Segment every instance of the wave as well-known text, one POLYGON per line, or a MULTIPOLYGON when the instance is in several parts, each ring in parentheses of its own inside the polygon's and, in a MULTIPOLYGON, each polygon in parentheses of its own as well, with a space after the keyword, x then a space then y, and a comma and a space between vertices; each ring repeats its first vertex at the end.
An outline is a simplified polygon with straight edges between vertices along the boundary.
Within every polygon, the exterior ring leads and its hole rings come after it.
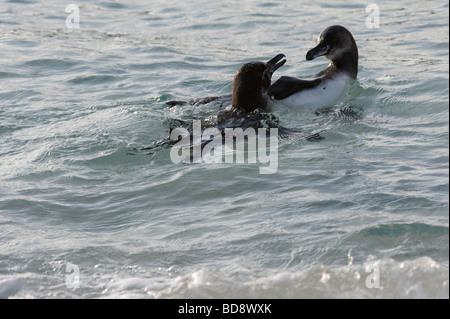
POLYGON ((47 287, 32 287, 43 282, 51 283, 52 280, 35 278, 36 275, 0 276, 0 298, 107 298, 190 299, 204 298, 215 299, 311 299, 333 298, 340 299, 374 299, 397 298, 402 299, 449 298, 449 278, 448 265, 441 264, 428 257, 421 257, 413 260, 397 261, 390 259, 379 259, 360 264, 354 264, 338 267, 323 265, 315 265, 305 269, 291 272, 287 271, 272 273, 257 277, 247 271, 239 271, 229 275, 219 270, 202 268, 181 275, 172 267, 168 268, 164 278, 160 277, 151 278, 139 276, 123 277, 119 274, 93 278, 92 282, 86 286, 86 278, 84 277, 78 290, 69 289, 60 283, 47 287))
POLYGON ((293 272, 282 272, 258 278, 249 278, 245 272, 236 274, 230 277, 219 271, 208 269, 201 269, 182 276, 176 277, 168 282, 142 281, 136 278, 121 280, 107 288, 105 297, 119 297, 136 296, 138 291, 145 292, 141 297, 160 298, 240 298, 257 299, 272 298, 276 299, 307 298, 449 298, 449 280, 448 267, 439 264, 429 257, 422 257, 414 260, 399 262, 391 259, 379 260, 358 265, 351 265, 337 268, 324 265, 316 265, 304 270, 293 272))

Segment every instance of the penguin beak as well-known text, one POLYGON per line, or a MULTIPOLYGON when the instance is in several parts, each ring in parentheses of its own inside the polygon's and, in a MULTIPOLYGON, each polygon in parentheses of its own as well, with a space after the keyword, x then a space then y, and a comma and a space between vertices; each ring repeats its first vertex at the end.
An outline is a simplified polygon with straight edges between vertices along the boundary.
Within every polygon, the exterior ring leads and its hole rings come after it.
POLYGON ((267 68, 270 74, 273 74, 275 71, 286 63, 286 56, 283 54, 279 54, 266 63, 267 68))
POLYGON ((312 60, 318 57, 326 55, 330 52, 331 47, 321 42, 314 48, 308 51, 306 55, 306 60, 312 60))

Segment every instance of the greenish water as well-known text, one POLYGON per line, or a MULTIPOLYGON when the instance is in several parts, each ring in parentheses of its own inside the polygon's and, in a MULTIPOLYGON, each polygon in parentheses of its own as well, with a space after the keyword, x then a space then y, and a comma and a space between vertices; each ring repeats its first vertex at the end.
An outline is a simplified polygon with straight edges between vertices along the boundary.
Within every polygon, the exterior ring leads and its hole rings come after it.
POLYGON ((367 28, 366 2, 230 1, 221 4, 207 1, 79 1, 80 29, 66 27, 66 5, 58 1, 29 1, 3 1, 0 10, 0 298, 9 298, 448 298, 449 233, 448 229, 449 115, 449 44, 448 1, 377 1, 380 11, 380 28, 367 28), (331 24, 342 24, 354 34, 360 53, 358 79, 336 103, 335 111, 352 105, 362 110, 360 118, 342 117, 338 111, 317 116, 314 111, 275 106, 273 110, 284 126, 301 128, 326 138, 318 143, 296 138, 279 141, 277 173, 261 176, 258 164, 173 164, 170 159, 170 150, 129 155, 129 149, 148 145, 169 135, 164 119, 215 113, 218 106, 168 108, 164 101, 230 94, 234 73, 245 61, 266 61, 280 52, 287 56, 287 63, 273 75, 275 80, 282 75, 312 77, 328 64, 324 58, 306 62, 305 53, 312 48, 319 33, 331 24), (378 287, 367 286, 367 279, 379 272, 378 287))

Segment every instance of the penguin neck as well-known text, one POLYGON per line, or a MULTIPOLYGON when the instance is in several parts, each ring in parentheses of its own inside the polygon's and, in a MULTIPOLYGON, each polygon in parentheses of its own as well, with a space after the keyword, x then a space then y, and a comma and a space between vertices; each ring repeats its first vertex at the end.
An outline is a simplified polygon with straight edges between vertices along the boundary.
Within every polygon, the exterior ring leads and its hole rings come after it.
POLYGON ((232 107, 243 110, 247 112, 252 112, 259 108, 265 110, 267 109, 268 99, 267 95, 263 93, 261 85, 256 85, 252 83, 251 85, 243 86, 242 84, 238 84, 233 86, 232 102, 232 107))
POLYGON ((340 73, 342 72, 348 74, 351 78, 356 79, 358 71, 358 53, 356 49, 354 49, 343 54, 338 58, 332 60, 328 66, 326 74, 335 73, 340 73))

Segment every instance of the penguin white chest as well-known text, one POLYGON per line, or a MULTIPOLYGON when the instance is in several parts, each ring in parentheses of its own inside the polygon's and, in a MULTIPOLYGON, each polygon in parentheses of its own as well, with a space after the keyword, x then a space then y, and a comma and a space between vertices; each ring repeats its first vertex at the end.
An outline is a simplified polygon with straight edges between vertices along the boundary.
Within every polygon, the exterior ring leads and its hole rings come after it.
POLYGON ((344 90, 349 80, 349 76, 343 74, 330 78, 324 79, 319 85, 315 87, 310 89, 306 89, 299 92, 291 95, 285 99, 281 100, 282 103, 291 106, 298 107, 302 107, 310 109, 315 109, 330 106, 336 99, 340 97, 344 90))

